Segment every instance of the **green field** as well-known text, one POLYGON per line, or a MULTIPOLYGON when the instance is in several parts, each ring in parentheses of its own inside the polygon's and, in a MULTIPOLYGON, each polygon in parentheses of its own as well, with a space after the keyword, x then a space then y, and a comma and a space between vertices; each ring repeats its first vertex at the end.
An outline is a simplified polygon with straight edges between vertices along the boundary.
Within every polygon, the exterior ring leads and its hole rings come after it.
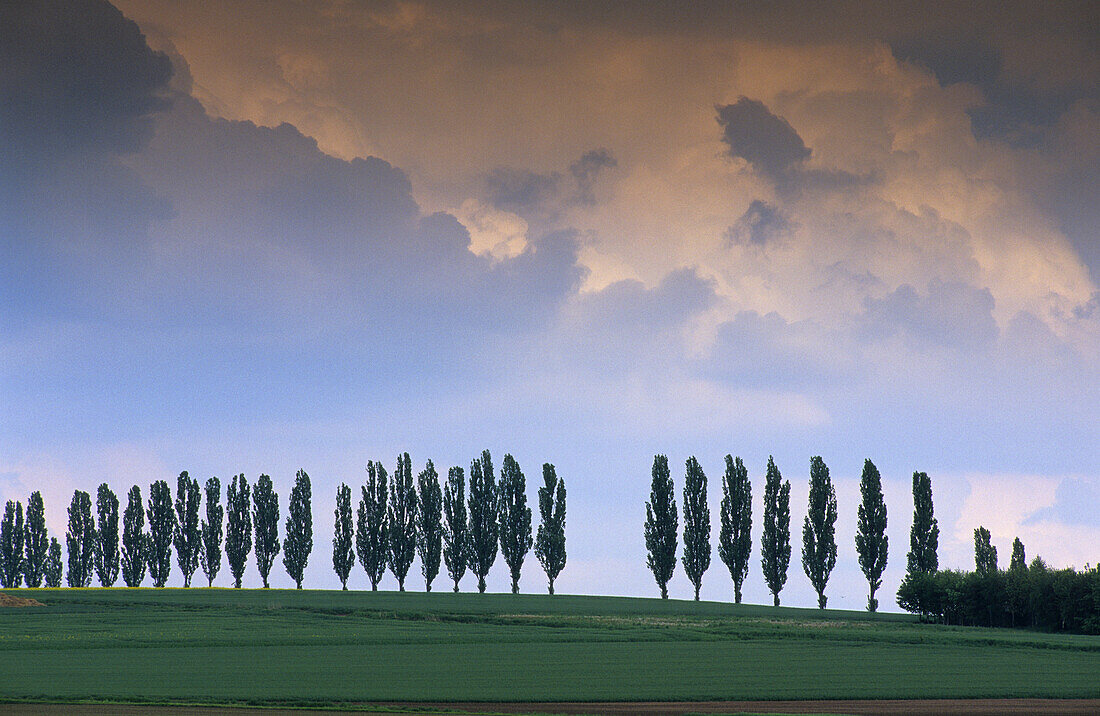
POLYGON ((9 590, 9 594, 37 598, 47 607, 0 610, 0 700, 105 701, 279 704, 325 704, 370 701, 530 701, 1036 697, 1100 697, 1100 637, 919 625, 909 616, 631 598, 430 593, 190 589, 9 590))

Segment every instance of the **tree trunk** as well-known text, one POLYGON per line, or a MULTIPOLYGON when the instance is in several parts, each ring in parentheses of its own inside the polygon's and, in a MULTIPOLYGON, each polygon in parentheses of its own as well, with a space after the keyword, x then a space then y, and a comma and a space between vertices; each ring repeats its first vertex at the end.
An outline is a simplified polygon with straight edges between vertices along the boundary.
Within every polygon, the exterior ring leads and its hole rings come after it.
POLYGON ((342 591, 347 591, 346 581, 342 586, 342 591))
POLYGON ((699 595, 700 587, 699 585, 695 585, 695 594, 694 599, 695 601, 699 601, 699 595))
POLYGON ((667 591, 667 586, 666 584, 662 584, 660 585, 661 597, 662 599, 666 599, 668 598, 667 591))
POLYGON ((486 588, 485 579, 484 575, 478 575, 478 587, 479 593, 484 593, 486 588))
POLYGON ((512 590, 511 590, 513 594, 517 594, 519 591, 519 581, 518 576, 513 575, 512 582, 512 590))
POLYGON ((399 579, 399 589, 400 593, 405 591, 404 584, 404 578, 400 578, 402 579, 399 579))
POLYGON ((735 582, 735 603, 740 604, 742 600, 741 586, 740 582, 735 582))
POLYGON ((431 584, 430 582, 426 582, 426 592, 431 592, 431 584))
POLYGON ((459 580, 455 580, 454 583, 453 589, 454 593, 458 593, 459 591, 459 580))
POLYGON ((818 594, 818 605, 819 609, 825 609, 827 601, 827 598, 822 591, 821 593, 818 594))
POLYGON ((773 599, 775 608, 776 607, 780 606, 780 602, 779 593, 777 592, 773 594, 773 599))
POLYGON ((548 590, 550 595, 554 595, 554 583, 553 579, 550 579, 549 582, 548 590))

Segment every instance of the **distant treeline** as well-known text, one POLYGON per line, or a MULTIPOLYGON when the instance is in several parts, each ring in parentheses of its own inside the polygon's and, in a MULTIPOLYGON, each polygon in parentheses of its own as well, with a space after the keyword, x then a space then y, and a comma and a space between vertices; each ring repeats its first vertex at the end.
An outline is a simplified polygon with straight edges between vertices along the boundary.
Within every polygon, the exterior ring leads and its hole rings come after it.
MULTIPOLYGON (((90 587, 94 576, 102 587, 114 586, 120 577, 127 587, 140 587, 148 576, 155 587, 165 587, 172 570, 172 555, 188 588, 200 564, 210 587, 227 561, 235 588, 239 588, 251 554, 266 589, 273 564, 281 551, 283 565, 299 590, 313 547, 312 491, 309 475, 299 470, 292 488, 281 542, 279 499, 270 476, 262 474, 251 487, 242 473, 226 486, 224 507, 220 480, 212 476, 203 487, 185 471, 177 477, 175 499, 166 480, 154 481, 144 504, 140 486, 130 487, 120 523, 120 501, 107 483, 99 485, 93 514, 91 495, 77 489, 69 505, 65 563, 60 542, 48 534, 41 492, 31 493, 25 513, 21 502, 7 501, 0 525, 0 587, 60 587, 63 581, 70 587, 90 587)), ((509 568, 513 592, 518 592, 522 565, 532 546, 547 576, 549 593, 565 564, 565 486, 551 463, 543 464, 543 486, 537 491, 541 524, 532 536, 532 511, 527 505, 525 476, 511 454, 505 456, 498 481, 487 449, 471 463, 469 500, 463 468, 451 467, 443 487, 431 460, 413 481, 410 454, 400 454, 392 479, 380 462, 370 461, 353 523, 351 487, 342 483, 337 490, 332 565, 345 590, 357 557, 373 590, 387 570, 393 573, 402 591, 415 555, 419 555, 428 592, 444 562, 456 593, 467 569, 477 576, 479 591, 485 592, 485 579, 500 552, 509 568)))
MULTIPOLYGON (((1039 557, 1026 565, 1023 542, 1016 538, 1009 570, 999 570, 990 534, 983 526, 975 529, 975 572, 938 570, 938 523, 934 515, 931 482, 926 472, 914 472, 912 482, 914 510, 907 561, 907 574, 897 594, 897 603, 905 610, 946 623, 997 626, 1025 626, 1064 631, 1100 633, 1100 568, 1049 570, 1039 557)), ((818 595, 819 608, 826 607, 825 590, 837 556, 836 538, 837 501, 828 468, 819 455, 811 459, 808 507, 802 530, 802 567, 818 595)), ((735 602, 740 603, 742 585, 750 568, 752 515, 751 483, 741 458, 726 455, 722 487, 718 555, 728 569, 733 582, 735 602)), ((663 599, 677 563, 679 515, 666 455, 655 455, 652 469, 650 499, 646 505, 645 537, 649 564, 663 599)), ((770 456, 766 468, 760 562, 763 575, 777 607, 790 564, 790 486, 770 456)), ((876 592, 888 559, 887 512, 879 472, 870 459, 865 460, 860 486, 861 497, 855 541, 859 564, 868 582, 868 611, 877 610, 876 592)), ((683 544, 680 560, 698 599, 702 578, 711 563, 711 528, 706 476, 694 455, 686 460, 683 493, 683 544)))

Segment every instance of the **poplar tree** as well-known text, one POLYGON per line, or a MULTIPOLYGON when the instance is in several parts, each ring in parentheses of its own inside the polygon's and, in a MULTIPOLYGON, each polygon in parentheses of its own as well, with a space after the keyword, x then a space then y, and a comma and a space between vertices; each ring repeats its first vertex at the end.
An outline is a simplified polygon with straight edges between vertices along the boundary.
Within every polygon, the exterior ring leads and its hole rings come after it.
POLYGON ((356 549, 359 561, 366 572, 373 592, 377 590, 377 586, 385 572, 388 552, 387 543, 386 515, 388 495, 387 472, 381 463, 369 461, 367 467, 367 484, 361 488, 361 498, 358 508, 357 518, 356 549))
POLYGON ((90 586, 93 572, 96 539, 95 528, 92 516, 90 495, 86 492, 78 490, 74 494, 68 512, 68 531, 66 535, 68 558, 66 580, 69 587, 80 588, 90 586))
POLYGON ((480 459, 472 461, 470 475, 469 514, 470 551, 468 557, 469 568, 478 578, 478 593, 484 593, 486 588, 485 579, 497 556, 499 531, 497 508, 498 494, 489 450, 484 450, 480 459))
POLYGON ((145 515, 140 488, 135 485, 129 490, 127 506, 123 515, 123 525, 121 559, 121 569, 124 582, 128 587, 139 587, 144 579, 147 566, 149 542, 150 538, 144 529, 145 523, 145 515))
POLYGON ((437 472, 432 461, 428 460, 425 469, 419 473, 417 478, 418 496, 416 543, 422 566, 422 574, 425 579, 427 592, 431 592, 431 586, 440 569, 442 545, 442 495, 437 472))
POLYGON ((835 524, 837 517, 837 506, 834 488, 827 467, 820 456, 813 456, 811 460, 808 511, 804 522, 802 556, 804 571, 817 592, 819 609, 824 609, 827 602, 824 592, 832 570, 835 566, 837 553, 835 538, 835 524))
POLYGON ((711 557, 710 530, 710 514, 706 499, 706 477, 696 458, 692 456, 686 461, 686 477, 683 491, 684 509, 684 542, 682 560, 685 571, 695 590, 694 600, 698 601, 702 577, 710 565, 711 557))
POLYGON ((57 538, 50 538, 50 543, 44 565, 44 577, 47 588, 57 588, 61 587, 63 566, 62 559, 62 548, 57 538))
POLYGON ((543 466, 544 485, 538 490, 540 521, 535 542, 535 553, 548 578, 548 593, 554 595, 554 581, 566 565, 566 538, 565 533, 566 511, 566 490, 564 480, 557 477, 555 466, 546 462, 543 466))
POLYGON ((176 550, 177 562, 183 574, 185 588, 190 587, 193 574, 197 570, 202 546, 202 534, 199 513, 201 494, 197 480, 191 478, 186 470, 178 476, 175 505, 176 519, 173 540, 176 550))
POLYGON ((503 461, 499 486, 499 523, 500 545, 504 559, 510 570, 512 593, 518 593, 522 566, 526 556, 532 546, 532 510, 528 507, 526 493, 526 481, 520 467, 511 454, 506 454, 503 461))
POLYGON ((912 483, 914 506, 914 512, 910 538, 910 549, 907 560, 907 571, 910 575, 919 573, 928 574, 936 572, 938 568, 938 558, 937 554, 939 529, 934 514, 930 477, 925 472, 914 472, 912 483))
POLYGON ((286 535, 283 554, 284 565, 288 574, 296 582, 296 589, 301 589, 305 569, 313 547, 313 532, 311 498, 311 482, 305 470, 299 470, 296 475, 295 485, 292 489, 288 506, 288 514, 286 524, 286 535))
POLYGON ((155 587, 160 588, 164 587, 170 575, 172 544, 176 527, 176 514, 173 510, 171 491, 166 481, 158 480, 151 485, 147 511, 149 527, 149 538, 147 556, 149 572, 155 587))
POLYGON ((3 517, 0 521, 0 587, 7 588, 18 588, 22 581, 24 557, 24 546, 26 534, 22 504, 16 501, 8 500, 6 504, 3 517))
POLYGON ((1013 547, 1010 562, 1009 571, 1015 573, 1020 573, 1027 569, 1027 565, 1024 545, 1018 536, 1013 541, 1013 547))
POLYGON ((723 498, 721 504, 721 521, 718 552, 721 559, 727 566, 734 584, 735 603, 740 604, 742 597, 742 586, 749 569, 752 540, 751 535, 752 508, 751 499, 751 486, 746 469, 740 457, 734 458, 728 454, 725 458, 726 467, 723 482, 723 498))
POLYGON ((645 536, 648 555, 647 564, 659 586, 662 599, 667 599, 667 585, 675 570, 678 526, 678 514, 674 494, 674 488, 665 455, 655 455, 651 473, 651 494, 646 506, 645 536))
POLYGON ((270 476, 261 473, 252 491, 253 505, 253 524, 255 532, 254 550, 258 569, 260 573, 264 590, 269 588, 269 575, 272 566, 281 549, 278 533, 279 512, 278 497, 274 490, 270 476))
POLYGON ((870 459, 866 459, 860 484, 861 500, 858 510, 858 525, 855 539, 859 564, 869 584, 869 592, 867 610, 871 612, 877 611, 878 601, 875 597, 876 590, 881 586, 881 577, 886 566, 888 557, 887 510, 882 490, 880 473, 870 459))
POLYGON ((49 546, 49 540, 45 519, 43 499, 40 492, 34 491, 29 498, 26 513, 23 568, 25 584, 31 588, 37 588, 41 586, 45 575, 45 567, 49 546))
POLYGON ((119 541, 119 499, 106 483, 102 483, 98 488, 96 506, 98 520, 95 556, 95 568, 100 584, 104 587, 111 587, 118 580, 120 564, 119 541))
POLYGON ((222 563, 222 551, 223 527, 225 510, 221 504, 221 487, 220 480, 216 477, 210 477, 205 484, 205 492, 206 504, 205 517, 201 525, 201 543, 200 560, 202 568, 208 580, 208 587, 212 587, 213 582, 220 570, 222 563))
POLYGON ((467 561, 470 545, 465 498, 465 477, 463 468, 455 466, 449 469, 448 476, 443 495, 444 522, 443 541, 443 557, 448 573, 454 584, 453 591, 457 593, 459 589, 459 584, 467 569, 467 561))
POLYGON ((979 526, 974 532, 974 543, 976 572, 983 577, 997 572, 997 548, 991 544, 991 533, 983 526, 979 526))
POLYGON ((411 460, 407 452, 398 456, 397 468, 391 481, 386 521, 387 529, 388 565, 399 584, 399 591, 404 591, 404 582, 415 555, 416 537, 416 513, 417 509, 416 496, 411 470, 411 460))
POLYGON ((784 481, 771 455, 769 456, 766 474, 764 501, 764 519, 761 550, 761 560, 763 575, 773 597, 775 607, 780 605, 780 593, 786 582, 791 553, 790 536, 790 513, 789 509, 790 489, 790 481, 784 481))
POLYGON ((355 563, 354 542, 354 530, 351 503, 351 490, 345 483, 341 483, 337 490, 334 518, 333 554, 332 561, 334 570, 342 584, 342 590, 346 591, 348 578, 355 563))
POLYGON ((243 473, 234 477, 227 489, 226 508, 227 512, 226 555, 234 581, 234 588, 240 588, 248 557, 252 550, 252 532, 250 487, 243 473))

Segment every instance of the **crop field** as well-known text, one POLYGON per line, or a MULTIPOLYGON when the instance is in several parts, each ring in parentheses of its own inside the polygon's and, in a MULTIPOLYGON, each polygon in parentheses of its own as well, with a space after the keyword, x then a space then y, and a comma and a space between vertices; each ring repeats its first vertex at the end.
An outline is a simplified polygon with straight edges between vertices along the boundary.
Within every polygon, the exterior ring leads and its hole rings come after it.
POLYGON ((38 599, 45 607, 0 608, 0 701, 293 705, 307 706, 397 701, 492 701, 509 702, 773 700, 781 699, 1046 698, 1100 698, 1100 637, 919 625, 911 616, 647 599, 539 595, 195 589, 10 590, 10 594, 38 599))

